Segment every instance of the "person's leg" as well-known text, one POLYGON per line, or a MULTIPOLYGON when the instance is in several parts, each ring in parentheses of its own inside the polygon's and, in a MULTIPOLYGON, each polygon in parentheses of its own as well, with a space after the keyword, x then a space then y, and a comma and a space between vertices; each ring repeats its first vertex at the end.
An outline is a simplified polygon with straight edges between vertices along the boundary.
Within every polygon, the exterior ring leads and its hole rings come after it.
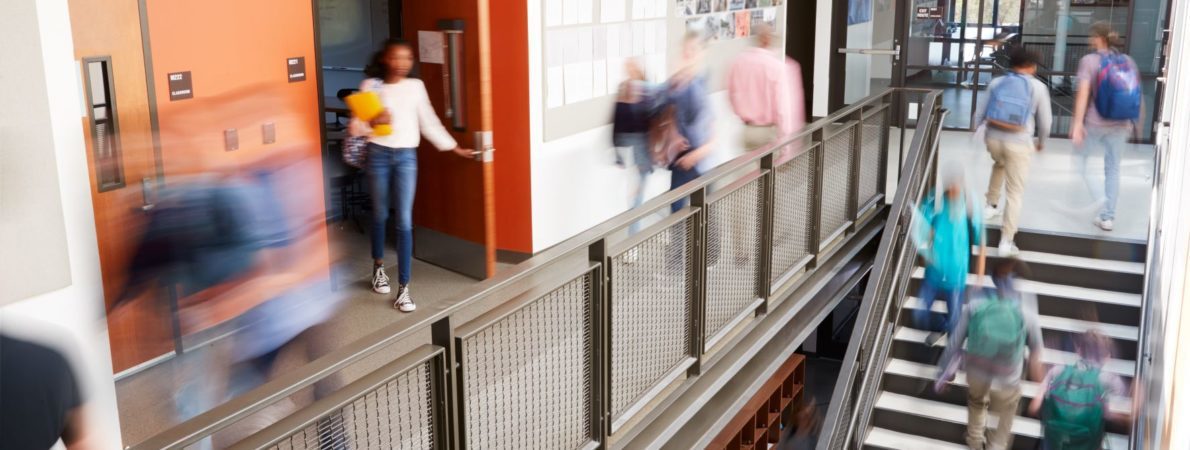
POLYGON ((1105 221, 1114 220, 1119 190, 1121 157, 1127 144, 1128 134, 1127 130, 1112 130, 1103 135, 1105 187, 1105 202, 1099 218, 1105 221))
POLYGON ((1021 393, 1019 385, 1001 390, 994 390, 990 392, 990 411, 998 417, 998 423, 996 428, 991 434, 987 449, 1004 450, 1011 448, 1013 438, 1012 427, 1018 409, 1021 393))
POLYGON ((1003 153, 1004 167, 1004 175, 1006 187, 1006 199, 1003 216, 1001 242, 1013 242, 1018 228, 1019 215, 1022 207, 1025 184, 1025 180, 1028 173, 1033 150, 1032 145, 1016 144, 1005 144, 1003 153))
POLYGON ((412 209, 415 196, 417 173, 417 162, 416 149, 401 149, 396 152, 395 159, 396 235, 398 263, 398 283, 403 287, 409 284, 411 278, 412 244, 412 209))
MULTIPOLYGON (((671 190, 675 189, 695 179, 700 175, 696 169, 684 170, 675 166, 671 166, 671 190)), ((679 211, 688 204, 688 200, 684 198, 671 204, 671 212, 675 213, 679 211)))
POLYGON ((968 423, 966 439, 967 445, 973 449, 983 449, 987 441, 985 433, 986 415, 989 404, 989 398, 990 382, 968 378, 968 423))
MULTIPOLYGON (((636 208, 642 205, 644 202, 648 176, 652 173, 652 164, 649 152, 647 135, 643 134, 639 134, 631 138, 632 147, 637 176, 636 183, 633 187, 633 194, 631 202, 631 208, 636 208)), ((629 226, 629 232, 634 235, 640 230, 640 222, 635 222, 629 226)))
POLYGON ((372 203, 372 223, 371 236, 372 256, 375 261, 382 262, 384 257, 385 235, 390 203, 391 181, 393 174, 391 150, 370 144, 367 162, 367 172, 372 203))
POLYGON ((930 309, 937 295, 938 289, 929 280, 922 279, 917 297, 922 301, 922 308, 915 310, 913 314, 914 326, 923 328, 928 331, 940 331, 941 328, 930 309))
POLYGON ((1083 144, 1081 148, 1075 147, 1075 161, 1076 169, 1083 180, 1089 194, 1095 203, 1103 200, 1102 185, 1092 178, 1088 170, 1088 165, 1090 158, 1101 151, 1102 143, 1102 136, 1098 129, 1088 129, 1083 144))
POLYGON ((949 289, 945 291, 947 306, 947 316, 945 326, 945 333, 952 334, 957 326, 960 316, 961 318, 964 294, 964 289, 958 288, 956 289, 949 289))
POLYGON ((993 165, 985 199, 986 205, 995 207, 1001 206, 1000 199, 1002 186, 1004 185, 1005 171, 1003 141, 995 139, 986 139, 987 150, 993 161, 993 165))

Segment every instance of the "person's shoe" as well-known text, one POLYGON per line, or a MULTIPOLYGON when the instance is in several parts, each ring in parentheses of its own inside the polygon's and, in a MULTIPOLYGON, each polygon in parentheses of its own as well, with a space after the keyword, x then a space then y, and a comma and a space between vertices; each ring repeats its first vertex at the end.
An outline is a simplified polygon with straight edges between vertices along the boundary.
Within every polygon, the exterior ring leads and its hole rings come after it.
POLYGON ((939 341, 941 341, 945 334, 940 332, 930 332, 926 337, 924 343, 929 347, 933 347, 937 345, 939 341))
POLYGON ((403 312, 412 312, 416 310, 416 305, 411 298, 408 286, 400 286, 398 289, 398 294, 393 307, 403 312))
POLYGON ((1000 257, 1011 257, 1016 256, 1021 252, 1014 242, 1010 241, 1002 240, 999 245, 998 249, 1000 257))
POLYGON ((1094 224, 1104 231, 1112 231, 1114 228, 1114 221, 1110 219, 1103 219, 1098 217, 1092 221, 1094 224))
POLYGON ((390 293, 390 281, 382 265, 375 265, 372 276, 372 287, 375 293, 386 294, 390 293))
POLYGON ((984 208, 984 215, 985 221, 990 221, 1001 215, 1001 210, 995 206, 989 205, 984 208))

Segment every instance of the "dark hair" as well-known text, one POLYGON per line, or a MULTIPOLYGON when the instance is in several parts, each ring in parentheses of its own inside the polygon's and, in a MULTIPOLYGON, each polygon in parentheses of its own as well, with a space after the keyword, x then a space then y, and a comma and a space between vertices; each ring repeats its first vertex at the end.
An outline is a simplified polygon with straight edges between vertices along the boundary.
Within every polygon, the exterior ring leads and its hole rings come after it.
MULTIPOLYGON (((393 38, 385 41, 378 51, 373 54, 369 62, 364 69, 365 76, 369 78, 385 78, 388 69, 384 62, 385 55, 392 47, 405 47, 413 51, 413 46, 409 41, 398 38, 393 38)), ((410 70, 409 78, 417 78, 417 65, 415 61, 414 67, 410 70)))
POLYGON ((1028 49, 1023 46, 1017 46, 1012 49, 1009 54, 1009 65, 1013 68, 1024 68, 1037 65, 1040 59, 1039 55, 1034 51, 1028 49))

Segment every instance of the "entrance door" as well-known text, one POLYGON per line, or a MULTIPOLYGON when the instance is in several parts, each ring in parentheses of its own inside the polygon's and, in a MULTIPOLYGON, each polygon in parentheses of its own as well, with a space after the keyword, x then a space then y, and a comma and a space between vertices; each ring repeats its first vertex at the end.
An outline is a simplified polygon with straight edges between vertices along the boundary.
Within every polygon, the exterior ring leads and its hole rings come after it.
POLYGON ((414 42, 418 50, 421 73, 435 110, 462 147, 485 151, 475 160, 467 160, 450 153, 439 152, 425 141, 418 152, 419 169, 417 193, 414 209, 415 235, 414 252, 418 259, 479 279, 493 276, 495 269, 495 233, 492 153, 490 148, 492 124, 489 0, 402 1, 403 30, 406 38, 414 42), (423 31, 440 32, 446 46, 441 55, 430 55, 434 46, 420 41, 423 31), (439 60, 443 63, 425 62, 428 55, 432 61, 439 60))
POLYGON ((835 0, 832 11, 832 31, 831 80, 843 80, 843 83, 830 83, 829 106, 832 113, 841 108, 890 87, 901 85, 903 44, 897 16, 905 12, 891 0, 835 0))
MULTIPOLYGON (((82 121, 90 171, 95 222, 106 306, 110 309, 125 281, 127 267, 146 217, 146 208, 160 175, 153 143, 141 35, 137 27, 128 32, 113 32, 141 22, 137 2, 111 2, 107 0, 69 0, 75 55, 80 64, 86 114, 82 121)), ((150 290, 143 293, 107 317, 114 372, 120 373, 174 350, 172 326, 167 309, 159 303, 158 292, 150 290)))

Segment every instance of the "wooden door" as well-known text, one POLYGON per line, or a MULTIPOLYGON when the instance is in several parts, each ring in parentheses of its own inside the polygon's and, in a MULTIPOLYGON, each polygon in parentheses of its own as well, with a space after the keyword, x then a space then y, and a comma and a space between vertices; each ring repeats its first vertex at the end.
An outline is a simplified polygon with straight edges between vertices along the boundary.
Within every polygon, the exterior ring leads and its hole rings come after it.
MULTIPOLYGON (((415 256, 419 259, 477 278, 491 277, 495 270, 495 232, 493 159, 468 160, 449 153, 442 153, 424 141, 418 153, 419 168, 417 194, 414 209, 415 235, 415 256)), ((463 127, 455 127, 445 115, 449 93, 444 81, 444 73, 449 72, 449 53, 446 64, 419 63, 421 75, 436 111, 462 147, 480 150, 476 133, 493 132, 489 0, 440 0, 436 1, 404 1, 402 8, 404 37, 418 46, 418 31, 442 31, 446 28, 461 28, 460 65, 461 91, 454 94, 462 101, 463 127), (455 21, 450 26, 443 21, 455 21)), ((499 153, 488 153, 489 157, 498 158, 499 153)))
MULTIPOLYGON (((87 115, 82 119, 91 179, 94 214, 103 282, 105 302, 109 308, 125 282, 127 266, 146 218, 142 207, 145 201, 143 189, 155 187, 159 178, 158 164, 153 143, 138 2, 134 0, 69 0, 75 56, 79 61, 87 115)), ((148 290, 107 316, 114 371, 118 373, 172 351, 174 347, 172 329, 166 304, 156 290, 148 290)))

